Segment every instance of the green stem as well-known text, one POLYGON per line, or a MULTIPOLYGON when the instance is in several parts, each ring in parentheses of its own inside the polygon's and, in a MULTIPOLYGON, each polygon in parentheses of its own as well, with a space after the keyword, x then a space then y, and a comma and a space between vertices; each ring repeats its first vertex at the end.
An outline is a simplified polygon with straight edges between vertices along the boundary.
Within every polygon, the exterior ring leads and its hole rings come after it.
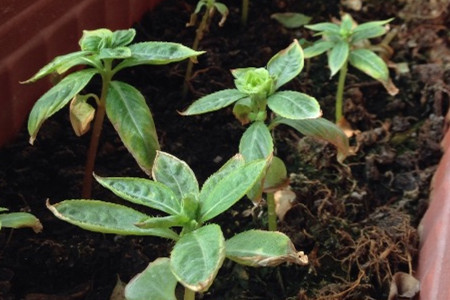
POLYGON ((248 16, 249 4, 249 0, 242 0, 242 4, 241 21, 242 25, 246 26, 245 25, 247 24, 248 16))
POLYGON ((275 210, 275 206, 274 193, 267 193, 267 197, 268 217, 268 227, 269 231, 276 231, 277 229, 277 218, 275 210))
POLYGON ((345 81, 348 67, 348 60, 347 60, 342 67, 339 72, 339 77, 337 90, 336 97, 335 118, 336 124, 340 121, 343 116, 343 97, 345 81))
POLYGON ((185 286, 184 294, 184 298, 182 299, 187 300, 195 300, 195 292, 186 287, 185 286))
POLYGON ((85 169, 82 190, 82 198, 87 199, 91 198, 92 192, 93 173, 100 137, 102 130, 103 123, 106 112, 106 97, 110 82, 113 74, 111 71, 111 61, 105 61, 105 70, 107 71, 102 74, 102 89, 94 120, 94 124, 87 156, 85 169))

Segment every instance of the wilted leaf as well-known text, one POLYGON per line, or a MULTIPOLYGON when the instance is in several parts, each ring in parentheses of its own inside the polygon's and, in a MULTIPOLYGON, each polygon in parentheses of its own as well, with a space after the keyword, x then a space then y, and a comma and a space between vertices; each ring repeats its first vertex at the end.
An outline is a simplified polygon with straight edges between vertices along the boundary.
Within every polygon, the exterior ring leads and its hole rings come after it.
POLYGON ((296 197, 296 195, 288 186, 287 188, 280 190, 276 191, 274 194, 275 205, 275 209, 277 216, 280 221, 283 221, 284 219, 285 214, 290 210, 296 197))
POLYGON ((76 95, 70 103, 70 121, 73 129, 76 135, 80 136, 86 133, 90 129, 90 125, 93 119, 95 114, 95 109, 86 101, 92 96, 88 95, 76 95))
POLYGON ((415 296, 420 290, 420 282, 410 274, 402 272, 398 272, 394 274, 391 282, 388 300, 394 300, 400 297, 407 298, 411 298, 415 296))

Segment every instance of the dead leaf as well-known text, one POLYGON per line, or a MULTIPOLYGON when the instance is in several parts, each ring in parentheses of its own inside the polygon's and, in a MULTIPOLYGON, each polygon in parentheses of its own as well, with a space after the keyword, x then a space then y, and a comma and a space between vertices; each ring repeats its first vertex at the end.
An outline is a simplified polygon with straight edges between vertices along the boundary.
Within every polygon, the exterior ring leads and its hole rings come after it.
POLYGON ((115 286, 110 296, 109 300, 125 300, 125 288, 126 284, 122 281, 121 280, 119 276, 117 276, 117 281, 115 286))
POLYGON ((274 193, 275 209, 277 216, 279 220, 283 221, 285 215, 291 208, 292 207, 296 197, 296 194, 288 187, 283 189, 279 190, 274 193))
POLYGON ((419 292, 420 288, 420 282, 410 274, 402 272, 398 272, 394 274, 391 282, 389 295, 387 300, 394 300, 399 297, 406 298, 411 298, 415 296, 419 292))
POLYGON ((341 4, 345 6, 350 9, 354 10, 355 11, 360 11, 362 7, 362 1, 360 0, 341 0, 341 4))
POLYGON ((80 136, 86 133, 90 128, 90 124, 94 118, 95 110, 91 105, 86 102, 89 96, 85 96, 77 95, 72 100, 70 104, 70 121, 76 135, 80 136))

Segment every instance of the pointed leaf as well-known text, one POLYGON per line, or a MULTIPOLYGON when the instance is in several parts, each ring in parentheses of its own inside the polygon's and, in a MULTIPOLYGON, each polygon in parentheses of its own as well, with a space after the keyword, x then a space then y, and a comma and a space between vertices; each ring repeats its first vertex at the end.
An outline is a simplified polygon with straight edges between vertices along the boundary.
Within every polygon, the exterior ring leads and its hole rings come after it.
POLYGON ((118 133, 122 141, 128 150, 133 156, 139 165, 147 174, 151 174, 151 169, 156 152, 159 148, 159 144, 153 118, 144 98, 140 92, 132 86, 123 82, 117 81, 112 81, 107 95, 106 104, 106 113, 109 119, 118 133))
POLYGON ((275 13, 271 15, 271 18, 274 19, 280 23, 285 27, 291 29, 298 28, 309 23, 312 18, 303 14, 299 13, 285 12, 287 13, 275 13))
POLYGON ((186 197, 197 196, 199 193, 199 188, 197 180, 191 168, 183 161, 170 154, 164 152, 158 151, 153 168, 152 173, 154 180, 163 184, 170 188, 175 194, 177 199, 182 199, 186 197))
POLYGON ((73 200, 67 200, 51 205, 47 202, 47 208, 58 218, 62 220, 86 230, 103 233, 107 233, 123 235, 128 235, 157 236, 177 240, 179 236, 173 231, 166 228, 155 228, 143 229, 134 225, 149 216, 130 208, 122 205, 96 200, 87 200, 75 199, 73 200))
POLYGON ((0 228, 4 227, 11 228, 21 228, 28 227, 32 228, 34 232, 38 233, 41 232, 43 227, 40 221, 33 215, 29 213, 23 212, 12 212, 10 213, 6 213, 0 214, 0 223, 1 227, 0 228))
POLYGON ((175 292, 175 288, 177 284, 177 280, 170 268, 170 262, 169 258, 158 258, 148 265, 143 271, 132 278, 125 288, 125 296, 127 300, 146 300, 150 299, 155 300, 176 300, 175 292))
POLYGON ((76 95, 70 103, 70 121, 73 129, 76 135, 80 136, 84 134, 89 131, 91 122, 94 118, 95 112, 95 108, 90 105, 87 100, 92 97, 92 93, 87 95, 76 95))
POLYGON ((196 230, 183 235, 176 243, 171 254, 170 263, 172 271, 178 281, 188 288, 196 292, 202 292, 207 291, 210 286, 213 282, 225 258, 225 241, 221 230, 219 226, 215 224, 211 224, 202 227, 196 230))
POLYGON ((266 160, 256 160, 236 169, 228 174, 218 182, 208 195, 200 200, 200 221, 204 222, 213 218, 228 209, 245 195, 257 181, 260 177, 261 173, 265 169, 267 162, 266 160))
POLYGON ((267 65, 267 69, 271 76, 275 78, 275 90, 288 82, 294 78, 300 73, 303 68, 304 64, 304 60, 303 51, 298 41, 295 39, 287 48, 282 50, 273 56, 269 61, 267 65))
POLYGON ((95 69, 86 69, 71 74, 67 76, 60 82, 45 93, 34 105, 30 113, 28 121, 28 131, 30 135, 30 142, 32 145, 43 122, 66 105, 77 94, 82 90, 97 72, 95 69))
POLYGON ((309 58, 317 56, 331 49, 334 45, 334 43, 329 41, 320 40, 316 42, 311 46, 309 47, 304 49, 304 54, 305 58, 309 58))
POLYGON ((387 20, 377 21, 367 22, 359 25, 353 30, 352 41, 353 42, 355 42, 364 39, 368 39, 380 36, 386 33, 386 29, 383 25, 387 24, 393 20, 393 18, 387 20))
POLYGON ((141 221, 135 225, 141 228, 162 228, 179 227, 183 226, 188 222, 191 220, 188 217, 180 215, 168 215, 170 216, 160 217, 150 217, 141 221))
POLYGON ((135 29, 130 28, 132 29, 118 30, 114 31, 112 35, 111 49, 112 48, 121 47, 126 46, 131 43, 134 38, 136 34, 136 33, 135 29))
POLYGON ((346 135, 336 124, 327 120, 323 118, 300 120, 292 120, 281 118, 274 120, 274 123, 283 124, 287 125, 295 129, 301 133, 305 135, 310 136, 324 140, 336 146, 338 151, 338 161, 342 162, 350 153, 348 137, 346 135))
POLYGON ((294 246, 288 237, 284 234, 280 232, 256 230, 251 230, 236 235, 230 239, 226 241, 226 256, 230 259, 244 265, 256 267, 276 266, 283 263, 293 263, 301 265, 306 265, 308 262, 308 257, 302 252, 304 251, 297 252, 294 246))
POLYGON ((133 203, 142 205, 165 212, 172 215, 176 215, 182 213, 181 201, 170 188, 161 183, 142 178, 120 177, 101 177, 94 174, 95 179, 104 187, 108 189, 118 196, 133 203))
POLYGON ((197 100, 193 103, 183 112, 181 112, 181 115, 192 115, 201 114, 218 110, 248 96, 236 89, 225 89, 205 96, 197 100))
POLYGON ((272 111, 281 116, 286 118, 293 119, 304 119, 317 118, 321 116, 320 106, 316 99, 308 95, 299 92, 293 91, 281 91, 271 95, 268 99, 267 104, 272 111))
POLYGON ((305 27, 311 30, 316 31, 333 33, 338 34, 340 33, 340 27, 336 24, 329 22, 324 22, 322 23, 313 24, 309 25, 305 25, 305 27))
POLYGON ((356 26, 354 21, 352 17, 348 14, 346 14, 342 17, 340 27, 340 32, 341 36, 346 37, 347 37, 352 33, 352 29, 355 25, 356 26))
POLYGON ((377 54, 370 50, 366 49, 357 49, 352 51, 351 52, 349 58, 350 64, 373 78, 380 81, 385 82, 389 79, 389 72, 386 64, 377 54))
POLYGON ((261 121, 257 121, 247 128, 241 138, 239 146, 239 151, 243 156, 246 162, 250 162, 257 159, 266 159, 272 154, 273 150, 273 140, 269 130, 265 124, 261 121))
POLYGON ((331 50, 330 49, 328 60, 328 64, 331 71, 331 76, 334 76, 343 66, 346 62, 349 56, 349 44, 345 41, 339 41, 339 42, 335 44, 331 50))

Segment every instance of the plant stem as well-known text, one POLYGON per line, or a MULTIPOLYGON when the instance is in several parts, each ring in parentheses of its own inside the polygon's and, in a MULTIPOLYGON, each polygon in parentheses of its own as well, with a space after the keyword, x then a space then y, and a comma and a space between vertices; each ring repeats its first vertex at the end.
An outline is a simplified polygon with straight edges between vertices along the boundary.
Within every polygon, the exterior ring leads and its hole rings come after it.
POLYGON ((111 69, 111 61, 105 61, 105 67, 106 71, 102 75, 102 89, 94 120, 93 130, 92 133, 86 161, 82 190, 82 198, 87 199, 91 198, 92 192, 93 173, 100 137, 102 130, 103 123, 106 111, 106 97, 113 72, 112 74, 111 69))
POLYGON ((242 0, 242 5, 241 18, 241 22, 244 27, 247 23, 248 18, 249 0, 242 0))
POLYGON ((187 300, 195 300, 195 292, 186 287, 185 286, 184 294, 184 298, 182 299, 187 300))
POLYGON ((276 231, 277 229, 277 218, 275 210, 275 206, 274 193, 267 193, 267 197, 268 217, 268 227, 269 231, 276 231))
POLYGON ((348 60, 346 60, 346 61, 342 67, 339 72, 339 77, 337 90, 336 97, 335 118, 335 122, 338 123, 341 119, 343 116, 343 97, 345 81, 348 67, 348 60))

